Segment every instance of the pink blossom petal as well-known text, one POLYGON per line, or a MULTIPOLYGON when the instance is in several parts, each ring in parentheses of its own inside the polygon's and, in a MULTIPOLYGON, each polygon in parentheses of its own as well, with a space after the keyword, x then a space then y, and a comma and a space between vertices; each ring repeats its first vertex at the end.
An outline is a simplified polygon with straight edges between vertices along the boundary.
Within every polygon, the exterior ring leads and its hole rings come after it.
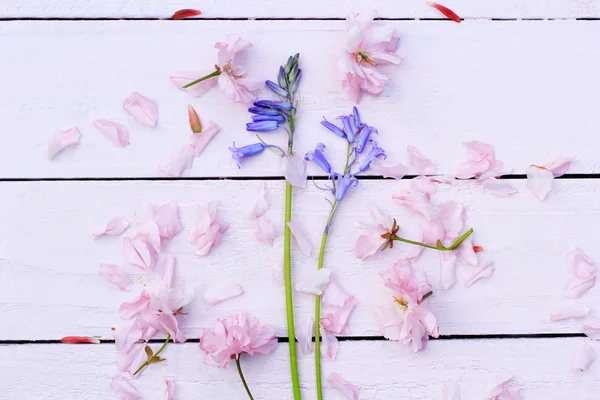
POLYGON ((194 134, 191 136, 189 144, 193 151, 194 156, 197 157, 201 154, 210 141, 220 132, 220 126, 213 121, 209 121, 208 127, 198 134, 194 134))
POLYGON ((341 334, 346 334, 350 332, 347 325, 350 316, 357 303, 354 296, 349 296, 341 307, 338 307, 329 312, 321 319, 320 324, 326 331, 341 334))
POLYGON ((346 399, 351 400, 358 400, 358 392, 359 394, 358 388, 354 385, 349 383, 341 378, 340 375, 334 372, 329 375, 327 379, 328 383, 341 393, 346 399))
POLYGON ((165 391, 165 400, 175 400, 174 392, 175 386, 174 380, 169 378, 165 378, 165 386, 166 384, 165 391))
POLYGON ((554 322, 563 320, 568 319, 578 319, 583 318, 589 314, 590 308, 585 305, 578 302, 562 302, 560 305, 554 308, 550 312, 550 320, 554 322))
POLYGON ((283 158, 283 171, 286 181, 295 187, 305 188, 307 179, 307 174, 306 161, 302 158, 295 155, 288 155, 283 158))
POLYGON ((119 236, 129 227, 130 223, 125 219, 119 216, 115 216, 108 222, 106 226, 102 232, 94 233, 93 235, 94 239, 104 235, 115 236, 119 236))
POLYGON ((572 354, 571 363, 571 369, 578 371, 583 372, 596 360, 596 352, 589 342, 590 341, 581 341, 576 344, 572 354))
POLYGON ((75 127, 70 129, 56 131, 48 143, 48 158, 52 159, 60 152, 64 149, 70 146, 78 144, 81 138, 81 134, 78 128, 75 127))
POLYGON ((495 384, 488 394, 486 398, 490 398, 490 400, 496 399, 501 400, 521 400, 521 397, 519 393, 519 390, 510 386, 513 378, 511 374, 505 373, 500 377, 496 380, 495 384))
POLYGON ((334 277, 330 275, 329 283, 323 293, 321 300, 323 305, 337 307, 343 307, 347 300, 350 296, 341 288, 334 277))
POLYGON ((475 246, 473 244, 471 236, 463 241, 456 251, 457 256, 461 263, 471 266, 476 266, 478 262, 475 250, 475 246))
POLYGON ((173 278, 176 262, 176 258, 172 255, 163 253, 158 261, 156 265, 155 272, 161 279, 166 287, 170 289, 173 287, 173 278))
POLYGON ((489 262, 483 261, 478 266, 474 267, 470 267, 467 273, 465 282, 465 286, 469 287, 473 284, 480 279, 487 278, 491 276, 495 270, 495 265, 494 267, 493 262, 489 262))
POLYGON ((402 179, 409 172, 408 168, 404 165, 400 163, 396 165, 392 166, 387 166, 383 164, 380 160, 376 159, 370 164, 370 169, 373 173, 377 175, 381 175, 385 178, 402 179))
POLYGON ((569 298, 578 298, 584 295, 595 285, 597 273, 597 269, 595 264, 584 252, 578 249, 569 255, 569 268, 572 275, 567 281, 563 290, 563 296, 569 298))
POLYGON ((257 81, 240 78, 228 73, 222 73, 218 78, 218 83, 220 88, 227 97, 237 103, 250 103, 258 97, 253 93, 259 86, 257 81))
POLYGON ((250 218, 257 217, 262 215, 268 210, 268 205, 266 200, 266 196, 265 181, 260 181, 255 185, 254 185, 249 194, 246 198, 246 205, 245 209, 247 214, 250 218))
MULTIPOLYGON (((129 354, 134 347, 134 346, 143 336, 144 327, 138 318, 125 321, 112 332, 115 340, 115 344, 118 351, 123 354, 129 354)), ((128 312, 129 303, 124 307, 126 307, 128 312)))
POLYGON ((110 382, 110 386, 114 393, 116 398, 120 400, 138 400, 143 399, 143 396, 126 380, 120 375, 116 375, 110 382))
POLYGON ((125 273, 123 269, 117 265, 101 263, 99 267, 99 271, 100 275, 107 279, 111 283, 118 287, 119 289, 124 290, 128 289, 132 283, 132 279, 131 275, 125 273))
POLYGON ((458 238, 463 230, 465 218, 466 218, 463 204, 453 201, 446 201, 438 205, 438 220, 443 225, 445 233, 443 238, 454 240, 458 238))
POLYGON ((559 156, 549 164, 546 166, 552 173, 554 177, 559 177, 565 174, 569 170, 571 163, 571 161, 565 157, 559 156))
POLYGON ((229 281, 227 282, 214 284, 209 287, 205 291, 203 296, 207 304, 212 306, 217 304, 223 301, 242 295, 244 291, 241 285, 235 282, 229 281))
POLYGON ((195 246, 197 255, 202 256, 207 255, 212 247, 218 244, 221 234, 227 230, 228 224, 219 218, 217 216, 217 211, 218 201, 214 199, 205 206, 198 206, 198 220, 196 228, 189 238, 190 243, 195 246))
POLYGON ((591 339, 596 340, 600 340, 600 321, 595 321, 582 327, 582 330, 585 335, 591 339))
POLYGON ((139 268, 145 271, 151 271, 156 264, 157 258, 157 253, 155 249, 147 240, 140 239, 124 238, 124 252, 125 258, 130 264, 139 268))
POLYGON ((314 333, 314 320, 312 316, 308 315, 296 322, 296 338, 298 341, 298 345, 301 355, 307 355, 313 352, 314 348, 312 340, 314 333))
POLYGON ((382 233, 375 231, 371 231, 362 234, 357 238, 355 246, 355 254, 358 259, 363 260, 373 255, 379 251, 383 246, 385 244, 385 240, 381 236, 382 233))
POLYGON ((176 203, 171 201, 172 202, 165 203, 154 209, 153 219, 159 230, 160 237, 167 239, 171 239, 181 231, 181 223, 179 213, 179 207, 176 203))
POLYGON ((445 252, 441 251, 439 256, 440 258, 440 285, 442 289, 448 289, 454 285, 456 281, 456 260, 457 256, 449 252, 445 252))
POLYGON ((446 383, 443 387, 441 400, 461 400, 461 391, 460 387, 457 383, 449 384, 451 383, 446 383))
POLYGON ((229 62, 234 60, 236 55, 241 52, 254 46, 248 41, 241 38, 241 36, 235 33, 228 33, 224 41, 222 42, 218 42, 215 44, 215 48, 219 49, 218 59, 221 66, 222 66, 229 62))
POLYGON ((482 184, 484 188, 488 193, 501 197, 507 197, 512 195, 518 192, 511 182, 507 180, 503 180, 496 178, 488 178, 483 181, 482 184))
POLYGON ((68 344, 100 344, 101 342, 97 338, 86 336, 67 336, 60 339, 61 343, 68 344))
POLYGON ((206 70, 199 72, 181 72, 173 74, 170 78, 174 85, 179 89, 184 91, 193 96, 199 97, 210 91, 217 83, 217 78, 210 78, 187 88, 182 87, 215 71, 212 70, 206 70))
POLYGON ((162 241, 160 234, 160 230, 157 223, 153 220, 150 220, 142 224, 137 227, 137 232, 133 239, 138 239, 143 241, 149 244, 157 253, 161 251, 161 247, 162 241))
POLYGON ((168 160, 161 163, 159 167, 162 172, 167 176, 174 177, 180 177, 183 172, 191 168, 193 164, 195 156, 193 149, 188 143, 172 152, 168 160))
POLYGON ((295 220, 290 220, 287 224, 290 230, 302 252, 305 256, 310 256, 313 250, 313 246, 309 238, 300 227, 295 220))
POLYGON ((337 338, 334 334, 332 334, 327 331, 322 327, 320 327, 320 332, 322 340, 321 341, 321 354, 331 361, 335 361, 337 354, 339 346, 337 338))
POLYGON ((414 146, 408 145, 407 148, 409 163, 410 168, 418 175, 430 175, 435 173, 435 167, 434 163, 430 160, 425 158, 414 146))
POLYGON ((540 167, 535 165, 530 165, 527 171, 527 186, 528 188, 534 196, 543 201, 551 190, 552 188, 552 181, 554 177, 551 171, 544 167, 540 167))
POLYGON ((271 222, 265 214, 255 218, 255 231, 257 240, 260 242, 273 247, 273 242, 275 237, 275 233, 274 228, 271 222))
POLYGON ((123 107, 127 113, 129 113, 134 119, 139 124, 151 127, 155 127, 157 125, 158 117, 158 108, 155 102, 142 95, 137 92, 133 92, 123 103, 123 107))
POLYGON ((298 280, 295 286, 296 291, 308 294, 311 294, 320 296, 329 283, 331 271, 325 268, 321 268, 323 269, 313 270, 309 274, 298 280))
POLYGON ((121 124, 116 122, 103 119, 99 119, 95 121, 94 120, 93 125, 112 141, 121 147, 124 147, 130 144, 129 138, 129 134, 127 128, 121 124))

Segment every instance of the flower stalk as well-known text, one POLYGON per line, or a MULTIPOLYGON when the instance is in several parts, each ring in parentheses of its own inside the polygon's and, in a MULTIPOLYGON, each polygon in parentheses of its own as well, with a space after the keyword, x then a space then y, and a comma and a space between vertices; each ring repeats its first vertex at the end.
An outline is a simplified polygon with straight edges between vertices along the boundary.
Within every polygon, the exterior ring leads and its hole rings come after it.
POLYGON ((215 71, 205 76, 195 80, 183 86, 184 89, 192 86, 206 80, 219 75, 221 74, 221 69, 219 68, 218 67, 215 71))
MULTIPOLYGON (((471 228, 466 232, 448 247, 443 246, 443 245, 439 239, 435 247, 424 243, 410 240, 395 235, 391 237, 391 240, 404 242, 405 243, 416 245, 435 250, 442 251, 451 251, 456 249, 465 240, 473 233, 473 228, 471 228)), ((384 234, 383 237, 387 236, 387 234, 384 234)))
POLYGON ((240 359, 241 357, 241 353, 236 359, 236 364, 239 375, 245 389, 248 395, 251 400, 254 400, 244 376, 241 367, 240 359))
POLYGON ((151 353, 151 349, 148 346, 147 349, 148 358, 146 362, 145 362, 135 371, 134 376, 140 372, 143 368, 151 364, 159 362, 164 361, 164 358, 160 358, 159 356, 164 349, 165 349, 169 342, 171 338, 171 334, 168 334, 166 340, 157 352, 153 354, 151 353), (148 349, 149 349, 150 354, 148 354, 148 349))

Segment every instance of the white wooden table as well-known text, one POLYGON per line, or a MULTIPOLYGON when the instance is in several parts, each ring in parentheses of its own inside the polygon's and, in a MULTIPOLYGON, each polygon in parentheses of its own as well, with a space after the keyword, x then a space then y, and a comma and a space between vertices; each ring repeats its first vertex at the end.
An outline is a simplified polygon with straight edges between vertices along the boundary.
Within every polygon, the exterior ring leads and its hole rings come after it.
MULTIPOLYGON (((233 275, 244 284, 245 295, 209 308, 198 295, 182 325, 191 342, 166 349, 167 362, 150 368, 136 384, 148 399, 163 399, 163 376, 175 377, 179 399, 245 399, 234 367, 223 370, 205 366, 197 342, 200 329, 233 312, 247 310, 274 326, 279 337, 286 338, 283 288, 270 269, 279 253, 252 240, 252 228, 243 211, 245 197, 256 180, 266 179, 272 218, 281 236, 284 185, 274 158, 251 159, 238 171, 227 148, 234 139, 246 143, 252 138, 243 128, 249 117, 243 105, 233 105, 216 90, 197 100, 174 88, 168 78, 173 71, 200 69, 217 55, 212 46, 228 32, 238 32, 256 46, 244 56, 249 75, 268 80, 290 53, 301 52, 304 75, 296 148, 301 155, 322 140, 341 158, 343 144, 324 134, 318 120, 348 112, 352 105, 341 91, 334 65, 343 47, 345 14, 360 10, 364 1, 278 0, 162 1, 154 0, 3 0, 0 6, 0 366, 0 399, 112 399, 108 382, 115 372, 115 344, 71 346, 58 343, 65 335, 86 335, 112 339, 110 328, 118 324, 118 305, 129 297, 97 276, 99 262, 121 262, 120 239, 91 240, 91 232, 114 215, 128 215, 138 201, 176 201, 181 207, 184 230, 168 248, 178 259, 178 280, 191 283, 199 294, 211 283, 233 275), (186 104, 193 104, 203 120, 215 120, 223 129, 183 179, 162 179, 157 164, 188 136, 186 104), (90 122, 100 117, 126 119, 120 104, 134 90, 157 101, 160 112, 159 126, 152 130, 129 124, 132 145, 120 150, 95 131, 90 122), (206 258, 198 258, 185 240, 194 222, 194 206, 219 198, 223 215, 232 225, 220 244, 206 258), (49 162, 44 148, 53 131, 79 125, 83 135, 80 147, 49 162), (202 8, 202 20, 162 20, 181 8, 202 8)), ((478 242, 497 266, 494 276, 467 289, 460 282, 448 291, 436 290, 432 308, 440 323, 441 337, 417 355, 404 346, 383 339, 371 309, 381 298, 380 272, 396 259, 392 251, 365 262, 357 261, 351 250, 355 239, 354 218, 366 216, 370 202, 399 218, 411 218, 391 200, 391 194, 409 181, 368 179, 344 202, 332 231, 326 264, 359 303, 350 321, 352 334, 341 343, 337 362, 324 362, 324 375, 334 371, 361 388, 361 399, 437 399, 443 382, 461 382, 464 399, 482 399, 492 377, 505 370, 513 374, 526 399, 600 399, 600 361, 583 374, 569 370, 571 351, 581 338, 579 321, 549 322, 548 311, 558 300, 567 275, 567 255, 576 245, 600 262, 597 228, 600 224, 600 111, 600 0, 486 1, 455 0, 445 3, 465 19, 460 25, 447 21, 421 1, 370 1, 400 31, 402 66, 385 70, 392 80, 379 98, 364 97, 360 107, 364 118, 380 129, 380 145, 388 150, 390 160, 404 161, 405 144, 414 145, 437 164, 440 175, 451 175, 464 157, 462 142, 474 140, 495 144, 498 157, 514 169, 513 182, 520 192, 509 198, 492 197, 470 180, 442 187, 440 196, 464 202, 478 242), (561 154, 577 161, 543 204, 526 191, 525 171, 529 164, 546 162, 561 154)), ((287 344, 282 343, 273 355, 254 357, 244 369, 258 399, 291 399, 287 344)), ((311 186, 295 195, 294 212, 316 244, 329 208, 321 193, 311 186)), ((299 358, 305 400, 315 398, 313 355, 299 358)), ((292 253, 297 277, 316 266, 316 259, 297 252, 292 253)), ((436 255, 427 254, 419 261, 436 287, 439 271, 436 255)), ((297 319, 313 311, 312 297, 295 294, 297 319)), ((596 287, 584 299, 600 315, 600 288, 596 287)), ((341 399, 340 394, 326 387, 327 399, 341 399)))

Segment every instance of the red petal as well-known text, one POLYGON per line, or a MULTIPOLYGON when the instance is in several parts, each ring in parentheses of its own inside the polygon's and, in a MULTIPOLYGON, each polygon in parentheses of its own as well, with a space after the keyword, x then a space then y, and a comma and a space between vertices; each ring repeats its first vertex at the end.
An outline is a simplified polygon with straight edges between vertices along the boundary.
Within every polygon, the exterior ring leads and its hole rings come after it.
POLYGON ((178 20, 187 18, 200 15, 201 14, 201 10, 193 9, 184 9, 176 11, 172 16, 171 19, 174 20, 178 20))
POLYGON ((461 20, 461 19, 458 15, 448 8, 444 6, 437 3, 431 2, 427 2, 428 5, 437 9, 438 10, 447 17, 452 20, 460 24, 461 20))
POLYGON ((483 247, 475 245, 473 246, 473 250, 475 253, 482 252, 484 251, 483 247))
POLYGON ((63 343, 70 344, 81 344, 85 343, 98 344, 102 343, 97 339, 92 337, 78 336, 66 336, 61 339, 62 344, 63 343))

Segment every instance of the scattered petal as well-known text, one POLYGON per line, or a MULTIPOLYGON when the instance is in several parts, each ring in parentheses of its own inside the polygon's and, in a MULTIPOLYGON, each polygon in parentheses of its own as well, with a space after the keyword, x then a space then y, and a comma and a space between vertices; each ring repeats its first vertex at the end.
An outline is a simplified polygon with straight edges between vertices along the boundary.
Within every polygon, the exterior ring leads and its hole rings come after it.
POLYGON ((110 386, 114 393, 116 399, 123 400, 138 400, 143 399, 143 396, 126 380, 120 375, 116 375, 110 382, 110 386))
POLYGON ((418 175, 430 175, 435 173, 435 167, 434 163, 430 160, 423 157, 423 156, 414 146, 408 145, 407 149, 409 161, 409 167, 418 175))
POLYGON ((93 236, 95 239, 104 235, 114 236, 118 236, 124 232, 128 228, 130 224, 127 220, 119 216, 115 216, 108 222, 106 226, 102 232, 94 233, 93 236))
POLYGON ((473 284, 480 279, 489 277, 494 273, 495 267, 492 262, 484 262, 475 267, 470 267, 467 274, 467 278, 465 282, 465 286, 469 287, 473 284))
POLYGON ((267 245, 273 246, 273 242, 275 237, 275 233, 273 225, 266 215, 267 214, 263 214, 255 219, 256 237, 258 241, 267 245))
POLYGON ((97 338, 84 336, 68 336, 61 338, 61 343, 70 344, 100 344, 101 342, 97 338))
POLYGON ((554 308, 550 311, 550 320, 554 322, 563 320, 568 319, 578 319, 583 318, 589 314, 590 308, 582 303, 576 302, 564 302, 558 306, 554 308))
POLYGON ((444 6, 434 2, 427 2, 427 5, 437 9, 439 11, 445 16, 450 19, 460 24, 461 20, 461 19, 458 15, 448 8, 444 6))
POLYGON ((129 288, 132 282, 132 278, 130 274, 126 274, 120 266, 111 264, 106 264, 104 263, 99 265, 99 272, 101 276, 105 277, 108 281, 116 286, 120 289, 125 290, 129 288))
POLYGON ((174 380, 169 378, 165 378, 165 386, 166 384, 165 393, 165 400, 175 400, 174 391, 174 380))
POLYGON ((571 363, 571 369, 578 371, 583 372, 595 361, 596 357, 596 352, 589 342, 590 341, 581 341, 576 344, 572 354, 571 363))
POLYGON ((212 247, 217 245, 219 241, 221 233, 225 232, 228 228, 228 224, 219 218, 217 216, 217 211, 218 201, 214 199, 205 206, 198 206, 198 218, 196 228, 189 238, 190 243, 194 245, 196 249, 196 254, 200 256, 206 256, 212 247))
POLYGON ((167 176, 174 177, 180 177, 183 172, 191 168, 193 164, 194 160, 194 152, 192 148, 187 144, 170 153, 169 159, 161 163, 159 167, 162 172, 167 176))
POLYGON ((497 379, 495 384, 489 393, 487 399, 492 400, 496 399, 501 400, 521 400, 520 392, 518 389, 511 387, 512 375, 505 373, 501 377, 497 379))
POLYGON ((530 165, 527 171, 527 186, 528 188, 534 196, 543 201, 551 190, 552 188, 552 181, 554 177, 552 172, 544 167, 534 165, 530 165))
POLYGON ((190 126, 191 129, 193 133, 200 133, 202 130, 202 126, 199 118, 198 115, 192 105, 188 105, 188 115, 190 126))
POLYGON ((265 181, 260 181, 255 185, 254 185, 249 196, 246 197, 246 212, 248 216, 252 218, 260 216, 264 214, 268 209, 268 205, 265 196, 266 196, 265 181))
POLYGON ((179 207, 175 202, 171 201, 163 204, 153 209, 153 220, 158 227, 160 238, 171 239, 181 231, 181 223, 179 213, 179 207))
POLYGON ((125 258, 130 264, 139 268, 145 271, 151 271, 156 264, 157 258, 157 252, 147 239, 140 238, 124 238, 124 252, 125 258))
POLYGON ((370 169, 374 174, 381 175, 385 178, 403 179, 402 178, 409 173, 408 167, 400 163, 394 166, 387 166, 382 163, 379 159, 375 159, 370 165, 370 169))
POLYGON ((112 141, 122 147, 129 145, 129 135, 128 131, 126 127, 119 123, 103 119, 99 119, 95 121, 94 120, 93 125, 112 141))
POLYGON ((568 280, 563 290, 563 296, 569 298, 578 298, 584 295, 595 285, 597 273, 597 269, 595 263, 582 250, 578 249, 569 255, 568 265, 572 275, 568 280))
POLYGON ((65 130, 60 130, 55 132, 52 137, 48 144, 48 158, 52 159, 60 152, 64 149, 68 147, 79 143, 81 136, 79 129, 77 127, 65 130))
POLYGON ((347 300, 350 296, 344 291, 333 276, 330 276, 329 283, 324 291, 321 300, 324 306, 343 307, 347 300))
POLYGON ((349 333, 348 325, 349 318, 357 303, 354 296, 349 296, 347 298, 341 307, 332 308, 331 312, 327 312, 320 322, 322 328, 323 328, 328 332, 340 334, 345 334, 349 333))
POLYGON ((242 286, 235 282, 230 281, 228 282, 215 284, 207 288, 203 296, 207 304, 212 306, 229 299, 240 296, 244 293, 242 286))
POLYGON ((582 330, 585 335, 591 339, 596 340, 600 340, 600 321, 596 321, 582 327, 582 330))
POLYGON ((217 79, 210 78, 187 88, 182 87, 215 71, 212 70, 207 70, 209 71, 191 72, 181 72, 173 74, 170 78, 174 85, 179 89, 184 91, 193 96, 199 97, 211 90, 217 84, 217 79))
POLYGON ((134 119, 139 124, 151 127, 156 127, 158 120, 158 108, 155 102, 143 96, 137 92, 133 92, 123 103, 123 107, 127 113, 129 113, 134 119))
POLYGON ((313 246, 309 238, 293 219, 286 224, 290 230, 302 252, 305 256, 310 256, 313 250, 313 246))
POLYGON ((554 177, 559 177, 565 174, 569 169, 572 161, 564 157, 560 156, 547 165, 547 169, 551 171, 554 177))
POLYGON ((179 20, 195 16, 201 15, 201 10, 195 9, 182 9, 177 11, 171 16, 172 21, 173 20, 179 20))
POLYGON ((460 386, 456 383, 451 384, 449 383, 445 383, 442 390, 442 396, 441 400, 461 400, 461 391, 460 386))
POLYGON ((445 252, 441 251, 439 255, 440 261, 440 284, 441 288, 447 290, 455 284, 456 280, 456 260, 457 256, 450 252, 445 252))
POLYGON ((286 155, 283 159, 283 171, 286 181, 293 186, 303 188, 306 186, 307 177, 307 173, 306 162, 303 158, 295 155, 286 155))
POLYGON ((502 197, 507 197, 512 195, 518 192, 511 182, 507 180, 503 180, 496 178, 489 178, 482 181, 483 188, 490 194, 502 197))
POLYGON ((351 400, 358 400, 358 396, 359 390, 355 385, 349 383, 341 378, 340 375, 334 372, 329 375, 327 379, 328 383, 341 393, 346 399, 351 400))
POLYGON ((331 271, 325 268, 321 268, 323 269, 314 270, 309 274, 302 279, 301 279, 296 283, 295 288, 297 291, 308 294, 312 294, 320 296, 329 283, 331 271))
POLYGON ((321 354, 331 361, 335 361, 337 354, 339 346, 337 338, 334 334, 332 334, 327 331, 321 326, 320 329, 321 339, 322 337, 321 344, 321 354))
POLYGON ((216 134, 220 132, 220 126, 213 121, 209 121, 209 126, 199 134, 195 134, 191 136, 189 144, 193 151, 194 156, 197 157, 200 155, 208 144, 216 134))
POLYGON ((313 340, 314 328, 314 320, 312 316, 307 315, 302 319, 296 323, 296 338, 298 341, 298 345, 301 355, 307 355, 313 352, 314 348, 312 338, 313 340))

